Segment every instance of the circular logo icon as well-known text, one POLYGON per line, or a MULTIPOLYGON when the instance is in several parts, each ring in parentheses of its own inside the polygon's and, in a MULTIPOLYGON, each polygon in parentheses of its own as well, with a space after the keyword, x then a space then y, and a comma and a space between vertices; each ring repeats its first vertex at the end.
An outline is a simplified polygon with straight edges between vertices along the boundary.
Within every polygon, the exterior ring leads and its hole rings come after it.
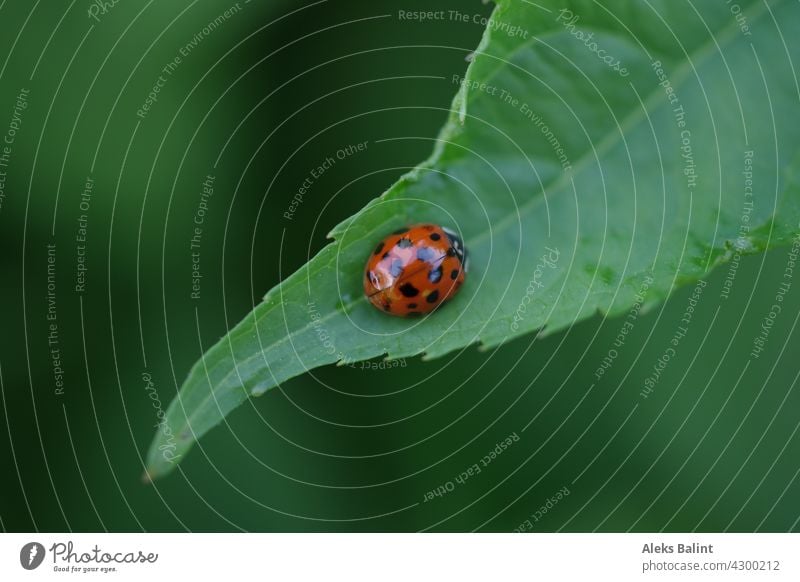
POLYGON ((33 570, 40 566, 45 557, 45 549, 43 545, 37 542, 30 542, 23 546, 20 552, 20 562, 23 568, 27 570, 33 570))

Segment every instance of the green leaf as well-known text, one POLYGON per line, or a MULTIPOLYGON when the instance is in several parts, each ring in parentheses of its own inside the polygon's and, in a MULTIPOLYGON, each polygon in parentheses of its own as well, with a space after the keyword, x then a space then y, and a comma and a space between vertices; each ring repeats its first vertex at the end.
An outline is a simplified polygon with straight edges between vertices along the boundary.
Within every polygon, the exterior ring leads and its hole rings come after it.
POLYGON ((800 127, 797 121, 799 89, 791 61, 800 62, 800 2, 738 0, 738 16, 725 2, 596 2, 592 0, 566 2, 505 0, 498 5, 454 101, 453 112, 435 144, 433 156, 332 232, 334 241, 307 264, 267 294, 263 302, 195 365, 155 437, 148 457, 148 476, 154 478, 170 472, 196 441, 245 400, 310 369, 327 364, 379 357, 440 356, 476 343, 492 347, 527 332, 558 330, 596 313, 619 314, 630 309, 647 280, 645 306, 664 299, 676 287, 701 279, 710 269, 737 253, 759 252, 791 241, 800 231, 797 161, 800 127), (367 303, 362 294, 363 268, 373 246, 387 233, 407 223, 434 221, 459 230, 471 254, 471 272, 460 294, 444 308, 421 321, 386 317, 367 303), (752 190, 747 190, 745 171, 752 172, 752 190))

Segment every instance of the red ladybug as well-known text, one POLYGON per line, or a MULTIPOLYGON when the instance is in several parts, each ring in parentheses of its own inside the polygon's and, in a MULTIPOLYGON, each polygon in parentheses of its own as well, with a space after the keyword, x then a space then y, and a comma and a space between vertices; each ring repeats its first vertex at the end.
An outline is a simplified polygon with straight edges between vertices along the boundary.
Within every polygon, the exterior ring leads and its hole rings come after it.
POLYGON ((429 313, 438 306, 454 296, 464 281, 467 268, 467 253, 462 241, 453 231, 434 224, 417 224, 396 231, 385 238, 377 245, 367 262, 364 281, 365 295, 375 307, 392 315, 405 317, 429 313))

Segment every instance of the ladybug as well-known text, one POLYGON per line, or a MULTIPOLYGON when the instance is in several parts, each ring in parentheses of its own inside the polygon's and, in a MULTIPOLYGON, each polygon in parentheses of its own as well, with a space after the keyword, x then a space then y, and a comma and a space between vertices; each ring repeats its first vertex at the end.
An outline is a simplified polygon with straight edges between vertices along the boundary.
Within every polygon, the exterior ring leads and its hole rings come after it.
POLYGON ((468 266, 467 253, 462 241, 457 234, 450 230, 434 224, 416 224, 393 232, 377 245, 367 261, 364 279, 365 295, 375 307, 389 314, 404 317, 429 313, 454 296, 464 281, 468 266))

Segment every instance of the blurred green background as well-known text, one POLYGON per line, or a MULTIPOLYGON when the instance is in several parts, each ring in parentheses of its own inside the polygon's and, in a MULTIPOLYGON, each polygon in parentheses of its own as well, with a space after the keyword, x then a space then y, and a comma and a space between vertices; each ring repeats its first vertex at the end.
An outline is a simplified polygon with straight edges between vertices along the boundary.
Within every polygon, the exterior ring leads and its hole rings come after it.
MULTIPOLYGON (((7 0, 0 5, 0 132, 11 124, 20 91, 29 91, 10 155, 0 216, 0 381, 2 400, 0 525, 4 531, 417 531, 687 531, 800 531, 800 464, 797 315, 800 311, 798 290, 789 293, 760 358, 744 365, 784 275, 788 248, 741 260, 729 299, 720 298, 728 266, 712 273, 687 335, 649 398, 639 394, 688 307, 691 288, 640 318, 612 365, 598 381, 595 374, 624 323, 597 317, 545 338, 523 337, 495 351, 468 350, 436 361, 409 360, 389 369, 328 367, 295 379, 240 408, 198 444, 173 475, 152 485, 141 484, 142 460, 157 423, 148 377, 165 409, 198 356, 254 307, 264 293, 324 246, 326 233, 427 156, 468 60, 483 31, 479 23, 452 21, 408 22, 397 11, 430 9, 426 2, 320 2, 202 1, 90 3, 7 0), (282 216, 310 171, 342 147, 367 141, 367 150, 337 163, 310 189, 290 222, 282 216), (214 177, 200 241, 201 296, 192 299, 192 239, 203 186, 209 175, 214 177), (488 462, 481 462, 510 434, 513 443, 488 462), (62 371, 63 391, 56 386, 54 355, 62 371), (141 109, 156 85, 159 90, 148 112, 141 109)), ((492 7, 476 1, 441 0, 435 8, 488 16, 492 7)))

